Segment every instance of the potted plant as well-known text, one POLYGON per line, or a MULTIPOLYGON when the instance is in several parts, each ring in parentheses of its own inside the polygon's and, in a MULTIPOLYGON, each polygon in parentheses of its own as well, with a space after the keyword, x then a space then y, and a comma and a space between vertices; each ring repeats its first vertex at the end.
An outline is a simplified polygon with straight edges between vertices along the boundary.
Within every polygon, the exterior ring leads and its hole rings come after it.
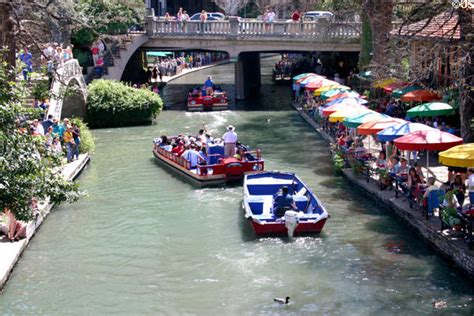
POLYGON ((456 190, 448 190, 445 195, 444 201, 443 202, 443 206, 440 210, 440 216, 442 221, 453 228, 458 231, 461 229, 461 222, 457 215, 456 203, 455 196, 456 190))

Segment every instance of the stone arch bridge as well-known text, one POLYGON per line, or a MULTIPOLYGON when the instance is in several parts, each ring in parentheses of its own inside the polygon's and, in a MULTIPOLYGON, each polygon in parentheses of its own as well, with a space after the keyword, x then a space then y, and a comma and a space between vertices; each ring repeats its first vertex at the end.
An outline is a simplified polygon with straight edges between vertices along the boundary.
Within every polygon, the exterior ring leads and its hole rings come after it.
POLYGON ((51 94, 50 105, 48 111, 48 115, 53 115, 54 118, 58 119, 66 117, 84 117, 86 113, 87 87, 82 73, 82 69, 76 59, 72 59, 65 62, 57 68, 54 74, 51 89, 51 94))
POLYGON ((307 51, 330 52, 360 52, 360 44, 361 24, 354 22, 332 22, 322 19, 317 21, 296 23, 281 21, 270 23, 245 20, 235 17, 220 21, 210 21, 203 23, 196 21, 181 22, 164 20, 153 15, 153 10, 149 10, 146 19, 145 32, 134 35, 131 43, 127 48, 108 70, 107 79, 120 80, 129 60, 138 49, 155 50, 192 50, 223 51, 229 53, 231 61, 236 63, 235 74, 236 99, 245 99, 253 87, 260 85, 260 65, 259 52, 300 52, 307 51))

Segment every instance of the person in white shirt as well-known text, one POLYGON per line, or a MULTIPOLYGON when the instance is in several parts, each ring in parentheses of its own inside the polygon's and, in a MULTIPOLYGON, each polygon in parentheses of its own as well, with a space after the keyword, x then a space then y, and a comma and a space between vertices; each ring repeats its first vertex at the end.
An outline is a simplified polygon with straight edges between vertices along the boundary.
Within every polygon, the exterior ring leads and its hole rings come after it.
POLYGON ((196 152, 196 148, 194 144, 191 144, 190 148, 185 151, 181 156, 190 162, 190 168, 195 168, 198 164, 200 159, 202 160, 200 161, 205 161, 205 159, 197 150, 196 152))
POLYGON ((230 125, 228 126, 227 127, 227 131, 222 137, 222 138, 224 142, 224 156, 227 157, 232 157, 235 155, 236 151, 235 152, 237 140, 237 134, 233 131, 235 130, 234 126, 230 125))

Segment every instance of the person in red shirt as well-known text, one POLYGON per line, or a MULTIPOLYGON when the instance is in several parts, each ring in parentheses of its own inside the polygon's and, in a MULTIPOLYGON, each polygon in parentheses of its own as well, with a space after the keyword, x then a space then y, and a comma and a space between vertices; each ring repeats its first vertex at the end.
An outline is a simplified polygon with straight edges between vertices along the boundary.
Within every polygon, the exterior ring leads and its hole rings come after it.
POLYGON ((181 156, 184 151, 185 151, 184 144, 182 141, 180 141, 177 146, 173 148, 171 152, 174 154, 176 154, 178 157, 181 156))
MULTIPOLYGON (((296 10, 292 13, 291 18, 293 23, 295 24, 299 22, 300 22, 301 16, 301 14, 299 10, 296 10)), ((292 32, 298 33, 299 26, 297 25, 293 25, 292 28, 292 32)))
POLYGON ((301 17, 301 14, 299 10, 295 10, 292 14, 292 16, 291 17, 293 22, 299 22, 301 17))
POLYGON ((95 44, 94 44, 91 49, 93 60, 94 66, 96 66, 98 58, 99 58, 99 49, 97 45, 95 44))

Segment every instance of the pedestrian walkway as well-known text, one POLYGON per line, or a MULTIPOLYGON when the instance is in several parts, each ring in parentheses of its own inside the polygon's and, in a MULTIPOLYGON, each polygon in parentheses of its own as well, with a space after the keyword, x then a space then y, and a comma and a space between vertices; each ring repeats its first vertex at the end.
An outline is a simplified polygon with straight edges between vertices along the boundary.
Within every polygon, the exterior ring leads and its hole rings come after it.
MULTIPOLYGON (((392 211, 401 218, 412 228, 429 244, 439 253, 448 260, 454 263, 456 267, 466 273, 470 278, 474 279, 474 250, 470 250, 468 245, 462 237, 454 231, 450 229, 441 230, 441 222, 437 216, 433 216, 428 220, 417 207, 411 208, 408 199, 401 196, 397 198, 393 191, 386 190, 381 191, 377 182, 375 179, 368 179, 366 175, 357 176, 351 169, 345 169, 342 173, 344 177, 355 185, 359 189, 375 202, 381 204, 392 211)), ((292 106, 297 110, 298 114, 320 134, 328 143, 335 144, 334 139, 328 134, 296 104, 292 103, 292 106)), ((439 165, 429 168, 429 172, 436 177, 439 182, 447 182, 447 167, 439 165)), ((426 175, 426 169, 424 166, 422 169, 426 175)))
MULTIPOLYGON (((0 242, 0 290, 4 286, 12 270, 19 259, 22 253, 37 230, 49 214, 54 205, 46 201, 39 201, 38 204, 39 215, 35 220, 31 221, 27 224, 27 236, 28 237, 16 242, 10 242, 4 235, 0 242)), ((78 159, 64 166, 62 173, 64 178, 71 181, 75 179, 86 166, 90 159, 89 154, 81 154, 78 159)))

